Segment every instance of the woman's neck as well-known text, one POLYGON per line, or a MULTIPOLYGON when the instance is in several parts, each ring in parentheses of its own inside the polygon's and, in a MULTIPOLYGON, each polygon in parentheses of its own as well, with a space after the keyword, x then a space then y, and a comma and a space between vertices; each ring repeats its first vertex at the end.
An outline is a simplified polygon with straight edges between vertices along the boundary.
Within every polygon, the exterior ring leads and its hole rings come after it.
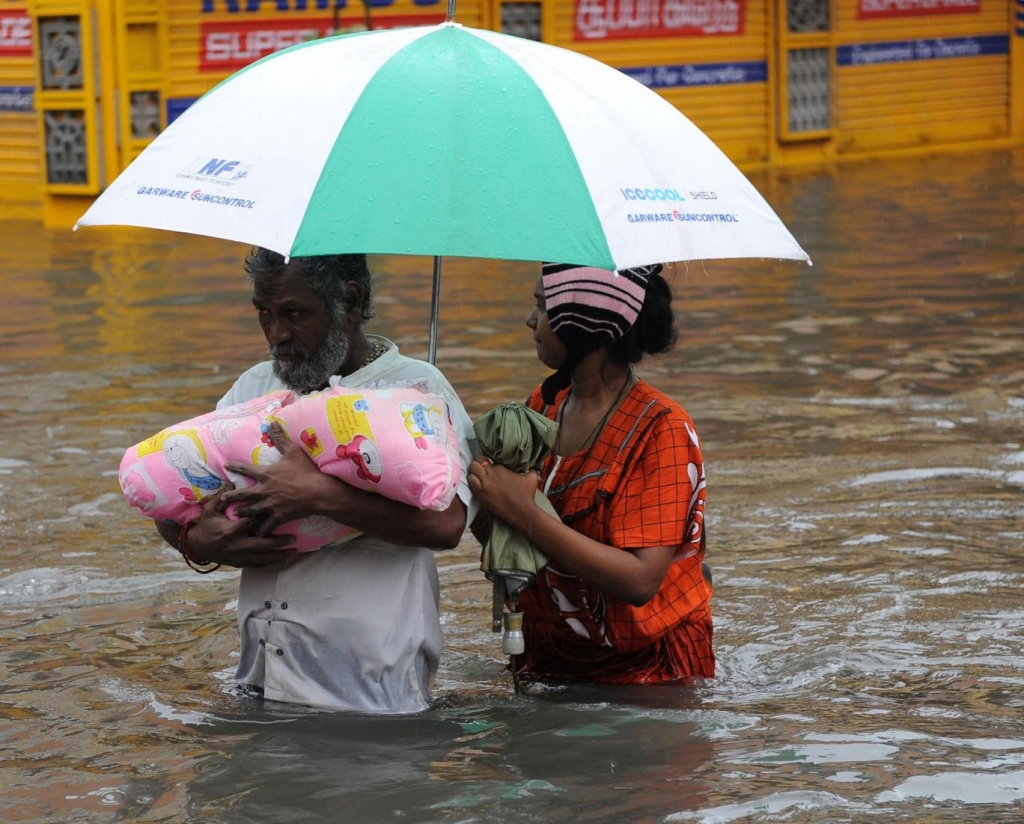
POLYGON ((632 379, 632 370, 628 364, 619 364, 612 361, 605 350, 598 350, 585 358, 573 371, 571 377, 571 398, 578 409, 582 411, 588 411, 595 408, 605 410, 615 397, 621 394, 625 384, 632 379))
POLYGON ((555 450, 557 455, 573 455, 585 449, 589 450, 598 438, 605 424, 627 393, 634 380, 631 367, 614 364, 605 357, 601 358, 590 356, 573 371, 570 394, 558 412, 559 427, 555 450))

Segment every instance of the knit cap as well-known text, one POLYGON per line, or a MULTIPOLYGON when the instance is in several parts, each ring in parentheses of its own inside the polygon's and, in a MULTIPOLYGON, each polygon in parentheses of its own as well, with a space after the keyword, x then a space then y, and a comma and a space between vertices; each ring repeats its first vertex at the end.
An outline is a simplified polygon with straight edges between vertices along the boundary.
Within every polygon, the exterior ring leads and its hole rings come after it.
POLYGON ((643 303, 649 277, 663 269, 662 264, 657 264, 615 271, 592 267, 576 266, 571 264, 545 263, 542 267, 542 279, 546 311, 551 328, 566 345, 571 347, 570 341, 577 338, 592 339, 591 351, 621 339, 636 321, 643 303))
POLYGON ((570 373, 586 355, 604 346, 614 344, 624 336, 635 323, 642 308, 649 279, 664 269, 661 264, 614 270, 560 263, 543 263, 542 280, 546 315, 551 329, 565 345, 568 353, 566 363, 545 384, 545 398, 568 385, 570 373))

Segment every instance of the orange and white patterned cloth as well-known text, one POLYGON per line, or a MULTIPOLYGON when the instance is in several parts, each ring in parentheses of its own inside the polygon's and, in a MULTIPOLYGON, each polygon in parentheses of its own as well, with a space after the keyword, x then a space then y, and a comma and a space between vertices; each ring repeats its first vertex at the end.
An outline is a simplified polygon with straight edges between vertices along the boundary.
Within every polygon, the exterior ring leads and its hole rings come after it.
MULTIPOLYGON (((631 388, 590 449, 564 457, 550 456, 542 472, 549 499, 564 523, 597 541, 627 550, 670 545, 678 548, 660 589, 651 601, 640 608, 615 599, 551 563, 518 600, 524 615, 525 653, 516 661, 522 673, 623 683, 655 683, 713 676, 716 662, 712 646, 711 584, 703 576, 705 476, 699 440, 693 421, 679 404, 641 380, 631 388)), ((560 392, 552 405, 545 406, 538 388, 529 399, 529 405, 554 420, 571 390, 560 392)))

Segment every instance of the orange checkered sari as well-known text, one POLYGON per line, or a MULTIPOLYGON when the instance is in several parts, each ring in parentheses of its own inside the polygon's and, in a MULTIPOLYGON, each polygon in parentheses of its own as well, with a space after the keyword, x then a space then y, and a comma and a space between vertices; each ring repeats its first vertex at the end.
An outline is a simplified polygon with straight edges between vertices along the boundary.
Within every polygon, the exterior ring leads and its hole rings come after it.
MULTIPOLYGON (((557 461, 550 456, 541 475, 545 483, 554 468, 547 495, 563 522, 597 541, 625 549, 676 545, 677 553, 656 596, 644 606, 636 607, 607 596, 600 590, 550 564, 518 599, 524 615, 525 653, 516 660, 519 672, 620 683, 654 683, 714 676, 715 658, 712 646, 711 584, 703 578, 705 478, 699 442, 692 419, 677 403, 641 380, 631 388, 591 448, 557 461)), ((570 391, 565 390, 546 408, 537 389, 528 405, 555 420, 570 391)))

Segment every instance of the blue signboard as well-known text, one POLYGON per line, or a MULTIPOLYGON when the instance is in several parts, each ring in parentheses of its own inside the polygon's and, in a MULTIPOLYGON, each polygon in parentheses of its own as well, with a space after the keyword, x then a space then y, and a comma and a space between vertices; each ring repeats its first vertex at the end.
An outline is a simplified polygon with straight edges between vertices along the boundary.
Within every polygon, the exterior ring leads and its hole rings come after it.
POLYGON ((744 83, 761 83, 767 81, 767 65, 765 61, 748 61, 746 62, 667 65, 660 66, 627 68, 620 71, 651 88, 661 88, 711 86, 744 83))
POLYGON ((848 45, 836 48, 836 65, 843 66, 871 65, 885 63, 998 55, 1007 55, 1009 51, 1009 39, 1007 35, 990 35, 974 37, 936 38, 848 45))
POLYGON ((30 112, 34 110, 34 88, 29 86, 0 86, 0 111, 30 112))

